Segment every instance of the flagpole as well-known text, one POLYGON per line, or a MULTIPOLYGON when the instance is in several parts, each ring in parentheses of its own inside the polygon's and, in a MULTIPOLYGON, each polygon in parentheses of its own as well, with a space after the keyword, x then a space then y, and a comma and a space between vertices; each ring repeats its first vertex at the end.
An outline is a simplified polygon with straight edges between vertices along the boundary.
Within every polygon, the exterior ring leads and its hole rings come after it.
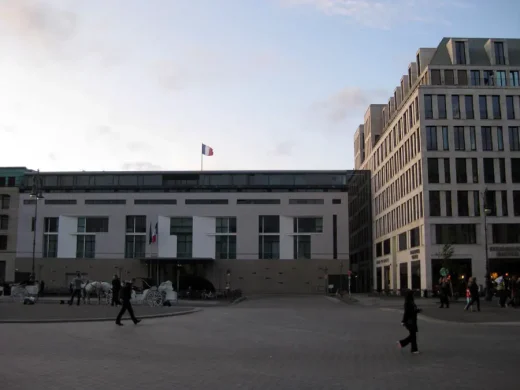
POLYGON ((203 171, 203 160, 204 154, 201 153, 201 171, 203 171))

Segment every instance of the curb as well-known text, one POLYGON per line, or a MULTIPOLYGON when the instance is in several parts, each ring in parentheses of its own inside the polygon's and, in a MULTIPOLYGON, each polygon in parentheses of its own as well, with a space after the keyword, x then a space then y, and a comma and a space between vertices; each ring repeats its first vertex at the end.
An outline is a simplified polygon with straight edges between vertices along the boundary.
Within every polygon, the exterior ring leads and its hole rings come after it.
POLYGON ((247 296, 243 296, 241 297, 240 297, 236 299, 229 304, 234 305, 235 305, 244 301, 248 299, 247 296))
MULTIPOLYGON (((90 318, 54 319, 25 320, 0 320, 0 324, 34 324, 57 323, 71 323, 94 322, 113 322, 115 318, 111 317, 111 318, 104 317, 102 318, 90 318)), ((170 317, 192 314, 203 310, 200 308, 194 308, 192 309, 170 313, 166 313, 150 315, 139 316, 139 319, 150 319, 170 317)), ((124 319, 121 321, 129 321, 129 319, 124 319)))

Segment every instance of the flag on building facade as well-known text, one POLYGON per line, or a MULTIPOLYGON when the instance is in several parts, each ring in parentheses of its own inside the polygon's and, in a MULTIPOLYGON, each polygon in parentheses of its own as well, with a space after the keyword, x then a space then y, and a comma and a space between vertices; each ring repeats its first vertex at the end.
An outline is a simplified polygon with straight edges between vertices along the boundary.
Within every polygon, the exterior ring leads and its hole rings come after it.
POLYGON ((152 243, 156 243, 157 242, 158 234, 158 223, 156 223, 154 231, 152 237, 152 243))
POLYGON ((214 152, 213 148, 210 147, 204 144, 202 144, 202 155, 207 156, 213 156, 214 152))

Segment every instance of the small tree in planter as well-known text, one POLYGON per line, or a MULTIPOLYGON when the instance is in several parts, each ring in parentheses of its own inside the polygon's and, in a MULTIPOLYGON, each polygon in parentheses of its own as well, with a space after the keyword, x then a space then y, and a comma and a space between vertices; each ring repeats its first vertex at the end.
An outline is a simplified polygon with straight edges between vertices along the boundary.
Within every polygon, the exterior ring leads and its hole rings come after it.
MULTIPOLYGON (((446 243, 443 247, 441 251, 438 255, 442 260, 442 268, 444 268, 448 270, 449 271, 453 272, 453 265, 452 258, 454 254, 454 248, 452 244, 446 243)), ((450 287, 453 299, 454 298, 455 299, 459 298, 454 295, 452 282, 450 278, 450 287)))

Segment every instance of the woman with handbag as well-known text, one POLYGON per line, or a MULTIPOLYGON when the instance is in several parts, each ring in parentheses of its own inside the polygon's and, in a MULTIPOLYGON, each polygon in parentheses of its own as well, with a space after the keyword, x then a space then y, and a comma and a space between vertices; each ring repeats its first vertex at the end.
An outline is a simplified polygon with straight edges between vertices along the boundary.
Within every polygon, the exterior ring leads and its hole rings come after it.
POLYGON ((399 348, 403 348, 410 344, 411 344, 411 352, 414 354, 419 354, 417 343, 417 335, 418 329, 417 320, 417 316, 422 310, 417 308, 415 304, 413 295, 413 291, 409 290, 405 296, 404 313, 401 324, 403 326, 409 331, 409 336, 397 342, 399 348))

